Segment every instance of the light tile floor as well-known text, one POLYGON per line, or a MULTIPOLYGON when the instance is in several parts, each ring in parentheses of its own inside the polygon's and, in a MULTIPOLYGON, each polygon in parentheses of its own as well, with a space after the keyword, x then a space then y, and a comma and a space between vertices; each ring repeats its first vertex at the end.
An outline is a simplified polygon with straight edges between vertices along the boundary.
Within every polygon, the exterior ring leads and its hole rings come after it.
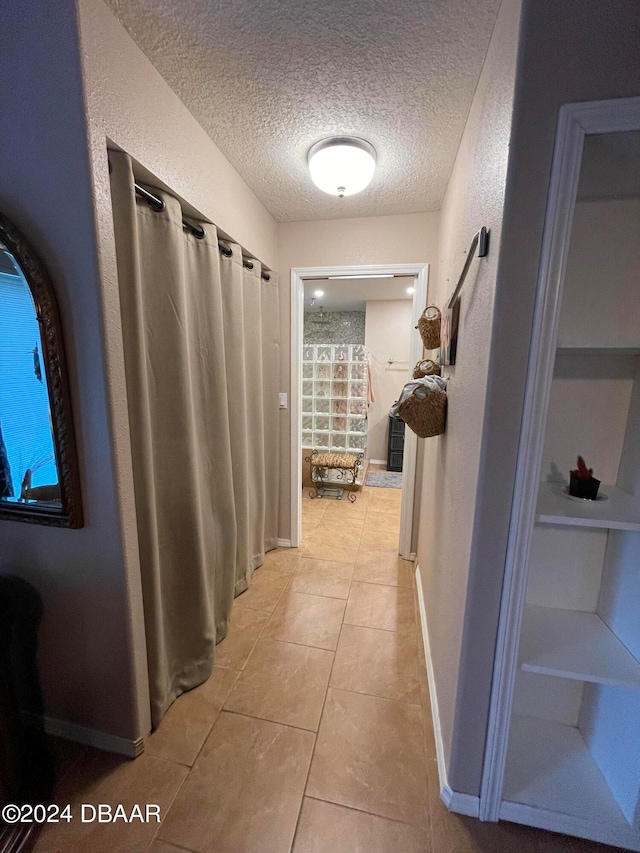
POLYGON ((594 853, 612 848, 511 824, 485 824, 449 813, 440 799, 423 650, 417 621, 412 564, 397 558, 401 491, 366 487, 355 502, 303 498, 303 548, 272 551, 254 576, 250 589, 236 600, 229 635, 218 647, 214 673, 207 683, 177 700, 147 744, 145 755, 133 762, 59 741, 54 745, 59 774, 56 796, 59 803, 159 803, 163 819, 161 825, 58 824, 48 827, 37 842, 36 853, 125 853, 337 853, 594 853))

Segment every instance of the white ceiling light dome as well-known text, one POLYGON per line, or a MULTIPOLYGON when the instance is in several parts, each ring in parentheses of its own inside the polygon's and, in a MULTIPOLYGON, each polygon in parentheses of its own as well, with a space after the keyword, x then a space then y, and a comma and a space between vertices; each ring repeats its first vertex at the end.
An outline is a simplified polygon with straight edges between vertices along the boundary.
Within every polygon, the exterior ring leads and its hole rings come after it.
POLYGON ((309 171, 314 184, 324 192, 340 197, 353 195, 365 189, 372 179, 376 164, 376 150, 368 141, 357 137, 344 136, 324 139, 316 143, 309 149, 308 156, 309 171))

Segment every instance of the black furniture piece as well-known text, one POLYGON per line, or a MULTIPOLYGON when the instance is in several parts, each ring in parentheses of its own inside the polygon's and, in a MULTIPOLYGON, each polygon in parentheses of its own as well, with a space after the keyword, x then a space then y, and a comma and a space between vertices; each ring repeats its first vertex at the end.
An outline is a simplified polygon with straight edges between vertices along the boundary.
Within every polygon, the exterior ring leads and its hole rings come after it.
MULTIPOLYGON (((37 645, 37 633, 42 613, 41 602, 36 590, 23 580, 14 576, 0 575, 0 807, 9 804, 26 805, 49 804, 53 781, 51 760, 42 724, 26 724, 23 712, 30 712, 32 719, 42 719, 42 701, 36 663, 37 645)), ((0 818, 0 853, 27 853, 34 845, 41 826, 38 822, 22 823, 5 823, 0 818)))
POLYGON ((388 441, 387 470, 392 471, 401 472, 403 467, 403 460, 405 433, 405 424, 403 420, 389 416, 388 441))

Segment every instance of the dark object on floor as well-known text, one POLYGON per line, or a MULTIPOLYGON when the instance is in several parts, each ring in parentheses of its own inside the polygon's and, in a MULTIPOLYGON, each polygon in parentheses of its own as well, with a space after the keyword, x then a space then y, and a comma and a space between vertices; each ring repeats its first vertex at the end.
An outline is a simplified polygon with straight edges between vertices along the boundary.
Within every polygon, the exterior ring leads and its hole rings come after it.
POLYGON ((405 422, 399 419, 389 416, 388 437, 387 471, 401 472, 403 467, 403 460, 405 433, 405 422))
POLYGON ((403 477, 402 472, 398 472, 372 471, 367 474, 365 485, 367 486, 402 489, 403 477))
MULTIPOLYGON (((0 579, 0 808, 7 804, 46 804, 50 802, 53 778, 51 761, 42 724, 26 725, 21 712, 28 712, 34 720, 42 719, 43 709, 36 663, 38 626, 41 619, 41 602, 36 590, 20 578, 1 574, 0 579)), ((6 824, 0 819, 0 852, 25 853, 32 849, 41 826, 38 822, 6 824)))

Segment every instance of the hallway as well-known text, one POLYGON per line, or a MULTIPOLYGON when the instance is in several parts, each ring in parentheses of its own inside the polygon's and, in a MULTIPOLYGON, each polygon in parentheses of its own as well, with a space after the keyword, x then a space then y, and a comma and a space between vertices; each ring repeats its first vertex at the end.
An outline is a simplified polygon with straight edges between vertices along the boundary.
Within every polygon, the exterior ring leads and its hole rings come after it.
POLYGON ((397 558, 401 490, 364 487, 356 502, 303 499, 303 549, 271 551, 248 591, 235 601, 231 633, 218 647, 215 673, 207 683, 177 700, 147 744, 144 755, 133 762, 59 741, 56 745, 61 774, 55 801, 79 811, 79 803, 159 804, 163 824, 82 824, 78 821, 47 826, 35 848, 40 853, 123 851, 174 853, 182 849, 202 853, 408 853, 592 853, 609 848, 510 824, 485 824, 449 813, 440 801, 431 716, 413 584, 413 564, 397 558))

